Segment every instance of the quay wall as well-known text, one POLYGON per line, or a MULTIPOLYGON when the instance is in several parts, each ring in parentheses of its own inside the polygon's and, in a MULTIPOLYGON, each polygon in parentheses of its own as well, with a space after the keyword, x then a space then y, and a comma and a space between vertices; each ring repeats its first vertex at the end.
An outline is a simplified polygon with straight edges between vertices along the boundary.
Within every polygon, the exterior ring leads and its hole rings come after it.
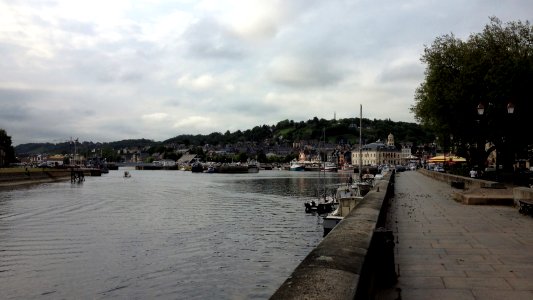
MULTIPOLYGON (((40 169, 38 170, 32 170, 27 172, 21 171, 5 172, 0 172, 0 187, 11 187, 28 185, 42 183, 62 181, 69 180, 71 177, 71 170, 67 169, 40 169)), ((85 176, 100 176, 101 174, 100 170, 92 169, 82 169, 83 172, 85 176)))
POLYGON ((435 179, 441 181, 446 182, 450 184, 453 182, 460 182, 464 183, 465 189, 486 188, 501 189, 505 188, 504 184, 497 182, 467 177, 451 174, 423 169, 419 169, 418 171, 427 176, 435 179))
POLYGON ((520 206, 518 202, 522 200, 533 202, 533 188, 523 187, 516 187, 514 188, 513 189, 513 194, 514 202, 515 206, 520 206))
POLYGON ((387 247, 381 247, 382 228, 385 224, 389 198, 393 197, 394 189, 394 172, 391 172, 376 184, 373 190, 369 192, 355 209, 337 225, 301 263, 271 297, 271 299, 368 299, 377 289, 378 285, 385 283, 395 284, 396 280, 394 269, 393 237, 389 244, 390 248, 389 254, 382 251, 387 247), (383 268, 383 262, 392 262, 387 266, 392 268, 392 274, 383 268))

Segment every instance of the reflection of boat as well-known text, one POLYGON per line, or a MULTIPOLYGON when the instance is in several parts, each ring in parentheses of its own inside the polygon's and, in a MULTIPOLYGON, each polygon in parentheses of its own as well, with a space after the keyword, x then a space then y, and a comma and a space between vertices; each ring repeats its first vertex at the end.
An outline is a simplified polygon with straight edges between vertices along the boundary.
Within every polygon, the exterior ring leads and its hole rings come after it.
POLYGON ((132 175, 128 172, 130 171, 125 171, 124 174, 124 178, 130 178, 131 176, 132 175))
POLYGON ((299 163, 295 160, 291 161, 289 170, 292 171, 303 171, 305 170, 305 166, 304 165, 299 163))

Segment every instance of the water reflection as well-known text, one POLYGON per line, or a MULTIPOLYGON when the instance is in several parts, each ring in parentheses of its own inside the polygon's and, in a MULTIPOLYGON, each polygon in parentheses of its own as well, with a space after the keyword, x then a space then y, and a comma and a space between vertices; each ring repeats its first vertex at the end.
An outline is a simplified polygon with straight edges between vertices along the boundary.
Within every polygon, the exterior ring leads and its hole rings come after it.
MULTIPOLYGON (((57 183, 0 192, 0 287, 4 299, 61 298, 104 298, 115 297, 141 299, 158 297, 167 298, 207 299, 268 298, 307 254, 322 238, 321 218, 304 213, 303 203, 313 197, 318 175, 301 172, 265 171, 258 174, 194 174, 186 172, 144 171, 129 170, 133 177, 124 179, 122 169, 100 177, 87 177, 83 184, 57 183)), ((328 175, 327 182, 340 181, 340 175, 328 175)))

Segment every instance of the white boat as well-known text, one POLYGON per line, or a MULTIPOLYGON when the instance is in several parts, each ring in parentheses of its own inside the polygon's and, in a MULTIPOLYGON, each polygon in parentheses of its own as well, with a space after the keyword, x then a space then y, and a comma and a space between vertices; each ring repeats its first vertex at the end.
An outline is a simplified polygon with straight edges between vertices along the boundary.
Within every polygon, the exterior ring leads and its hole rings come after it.
POLYGON ((125 171, 124 174, 124 178, 130 178, 131 176, 132 175, 128 172, 130 171, 125 171))
POLYGON ((356 185, 346 185, 338 188, 336 194, 336 199, 338 203, 337 209, 323 218, 324 236, 326 236, 337 224, 341 222, 343 218, 347 216, 360 202, 363 198, 360 193, 356 185))
POLYGON ((332 162, 325 162, 324 164, 323 171, 326 172, 337 172, 338 168, 336 164, 332 162))
POLYGON ((295 160, 291 161, 289 170, 292 171, 303 171, 305 170, 305 166, 302 164, 301 164, 295 160))

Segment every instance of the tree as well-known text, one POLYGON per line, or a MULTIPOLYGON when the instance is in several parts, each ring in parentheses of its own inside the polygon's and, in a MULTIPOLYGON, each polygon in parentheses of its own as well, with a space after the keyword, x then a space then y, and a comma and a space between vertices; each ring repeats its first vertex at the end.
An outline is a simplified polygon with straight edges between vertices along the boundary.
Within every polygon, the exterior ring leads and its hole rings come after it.
POLYGON ((8 136, 6 131, 4 129, 0 129, 0 167, 4 167, 9 166, 10 162, 15 162, 15 152, 13 147, 12 144, 11 136, 8 136))
MULTIPOLYGON (((410 108, 422 125, 436 133, 440 142, 448 148, 455 144, 458 151, 466 154, 473 164, 484 162, 489 154, 483 147, 486 142, 492 143, 496 149, 502 150, 506 153, 521 153, 529 144, 533 143, 533 136, 529 135, 518 138, 515 133, 520 128, 524 129, 529 128, 527 117, 532 114, 533 80, 533 28, 528 21, 524 23, 520 21, 503 24, 498 18, 492 17, 481 33, 473 34, 464 42, 451 34, 436 38, 431 47, 426 47, 421 60, 426 64, 425 79, 415 92, 415 104, 410 108), (507 115, 506 108, 510 102, 517 108, 512 116, 507 115), (479 104, 485 107, 485 115, 479 116, 476 110, 479 104)), ((506 165, 510 166, 510 160, 506 160, 506 165)))

